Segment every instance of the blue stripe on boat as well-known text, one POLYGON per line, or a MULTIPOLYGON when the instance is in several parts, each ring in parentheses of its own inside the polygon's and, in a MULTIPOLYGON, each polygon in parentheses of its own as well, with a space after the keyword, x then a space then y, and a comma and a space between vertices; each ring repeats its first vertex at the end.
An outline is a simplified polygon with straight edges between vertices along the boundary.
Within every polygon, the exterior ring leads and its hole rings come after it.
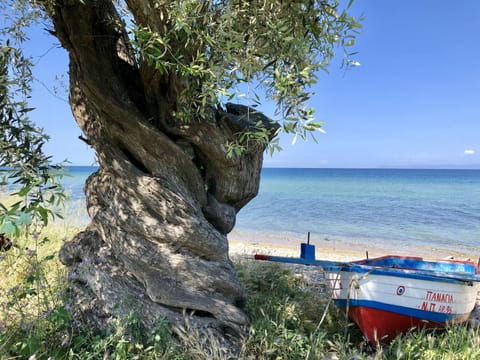
MULTIPOLYGON (((354 306, 370 308, 387 311, 394 313, 417 318, 421 319, 435 322, 442 323, 453 320, 465 314, 450 314, 433 312, 394 305, 368 300, 356 300, 350 299, 348 301, 349 307, 354 307, 354 306)), ((343 308, 347 308, 347 299, 334 299, 335 303, 338 307, 343 308)))

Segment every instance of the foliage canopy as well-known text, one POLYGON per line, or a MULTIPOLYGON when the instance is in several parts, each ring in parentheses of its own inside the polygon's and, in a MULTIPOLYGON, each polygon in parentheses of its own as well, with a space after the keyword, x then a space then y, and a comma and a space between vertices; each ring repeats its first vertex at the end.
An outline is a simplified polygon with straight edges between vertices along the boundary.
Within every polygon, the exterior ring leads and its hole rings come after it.
MULTIPOLYGON (((176 116, 187 121, 204 116, 212 105, 220 105, 235 98, 244 97, 250 106, 255 107, 268 100, 275 102, 275 115, 281 119, 283 131, 304 137, 310 132, 320 129, 321 123, 314 120, 314 109, 307 104, 312 96, 311 86, 317 82, 319 71, 325 71, 338 50, 343 51, 343 65, 347 67, 359 64, 350 57, 356 53, 348 50, 355 44, 355 38, 361 27, 359 20, 347 14, 353 0, 342 10, 339 0, 295 0, 291 1, 241 0, 188 0, 166 1, 125 0, 115 2, 129 35, 130 44, 122 44, 136 60, 137 64, 144 62, 151 64, 161 74, 178 77, 182 80, 175 112, 176 116)), ((25 28, 42 15, 52 15, 56 0, 10 0, 0 7, 7 25, 2 29, 3 53, 14 48, 4 40, 13 36, 19 45, 26 39, 25 28)), ((15 67, 29 76, 16 78, 27 91, 32 64, 25 60, 15 67)), ((257 133, 256 140, 267 141, 263 135, 257 133)), ((76 0, 86 4, 89 0, 76 0)), ((17 46, 16 51, 22 50, 17 46)))
MULTIPOLYGON (((314 122, 314 110, 307 104, 312 96, 311 86, 317 82, 319 71, 325 71, 339 48, 344 54, 343 65, 347 67, 359 64, 350 58, 354 53, 347 50, 355 44, 355 38, 361 27, 359 21, 342 10, 338 1, 268 1, 264 0, 206 1, 184 0, 180 1, 156 1, 152 13, 158 12, 158 21, 148 20, 148 27, 138 21, 131 29, 133 41, 139 60, 148 62, 161 73, 174 74, 184 79, 186 83, 180 95, 178 116, 188 119, 203 114, 209 104, 219 105, 236 97, 245 97, 249 105, 255 107, 268 99, 275 103, 275 116, 281 117, 283 131, 304 137, 310 132, 321 128, 321 122, 314 122)), ((127 1, 128 6, 135 1, 127 1)))

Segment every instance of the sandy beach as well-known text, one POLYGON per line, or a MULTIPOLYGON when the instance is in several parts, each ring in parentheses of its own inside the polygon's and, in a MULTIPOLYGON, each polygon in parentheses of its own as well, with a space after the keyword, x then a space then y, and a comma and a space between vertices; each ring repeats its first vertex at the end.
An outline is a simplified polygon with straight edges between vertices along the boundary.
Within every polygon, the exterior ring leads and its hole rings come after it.
MULTIPOLYGON (((229 252, 231 257, 249 258, 256 254, 274 255, 279 256, 298 257, 300 254, 300 245, 263 242, 253 242, 234 240, 229 240, 229 252)), ((359 251, 333 248, 334 247, 326 248, 324 247, 320 250, 316 249, 316 259, 321 259, 348 261, 365 257, 365 253, 359 251)))
MULTIPOLYGON (((388 255, 417 256, 423 257, 427 259, 441 259, 448 258, 477 260, 476 255, 442 249, 437 249, 426 247, 418 247, 414 251, 407 249, 394 249, 390 247, 373 244, 353 244, 346 242, 324 242, 321 244, 313 243, 316 247, 316 258, 329 260, 348 261, 363 259, 367 257, 367 251, 370 258, 388 255)), ((274 255, 279 256, 299 257, 300 253, 300 245, 302 241, 294 239, 287 241, 272 242, 261 239, 256 241, 229 239, 229 253, 231 257, 249 258, 256 254, 274 255)))

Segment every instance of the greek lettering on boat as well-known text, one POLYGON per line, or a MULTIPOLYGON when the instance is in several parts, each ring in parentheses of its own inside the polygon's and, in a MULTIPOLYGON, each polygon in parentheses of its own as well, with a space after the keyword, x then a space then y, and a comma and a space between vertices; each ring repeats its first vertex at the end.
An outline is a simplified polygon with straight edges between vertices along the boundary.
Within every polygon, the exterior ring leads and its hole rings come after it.
POLYGON ((427 291, 425 296, 425 300, 419 308, 422 310, 434 312, 444 313, 451 314, 453 313, 453 309, 449 304, 454 304, 454 298, 452 294, 446 293, 441 292, 427 291))
POLYGON ((439 292, 427 291, 426 293, 425 300, 428 301, 433 302, 448 303, 452 303, 454 302, 454 298, 452 294, 439 292))

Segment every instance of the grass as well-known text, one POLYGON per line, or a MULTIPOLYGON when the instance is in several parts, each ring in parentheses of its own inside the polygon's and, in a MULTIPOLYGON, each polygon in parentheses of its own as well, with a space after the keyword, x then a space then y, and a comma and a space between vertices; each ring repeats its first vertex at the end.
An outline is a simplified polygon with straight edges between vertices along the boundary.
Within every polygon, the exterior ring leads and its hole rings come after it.
MULTIPOLYGON (((208 350, 195 334, 188 334, 180 341, 172 335, 166 323, 160 321, 153 335, 144 338, 135 315, 113 325, 108 335, 100 336, 85 328, 78 313, 67 306, 65 300, 68 295, 65 269, 59 262, 56 255, 64 240, 70 238, 79 230, 65 225, 53 224, 37 236, 22 240, 8 252, 0 253, 0 359, 185 359, 224 359, 223 351, 212 345, 208 350)), ((325 288, 308 286, 300 274, 296 274, 279 264, 258 263, 245 260, 236 262, 237 271, 249 294, 246 310, 252 321, 252 326, 244 342, 239 358, 244 359, 406 359, 480 359, 480 346, 478 330, 470 329, 465 326, 452 327, 440 332, 414 332, 397 338, 389 345, 374 350, 366 343, 358 329, 346 320, 345 314, 334 307, 325 288)))

